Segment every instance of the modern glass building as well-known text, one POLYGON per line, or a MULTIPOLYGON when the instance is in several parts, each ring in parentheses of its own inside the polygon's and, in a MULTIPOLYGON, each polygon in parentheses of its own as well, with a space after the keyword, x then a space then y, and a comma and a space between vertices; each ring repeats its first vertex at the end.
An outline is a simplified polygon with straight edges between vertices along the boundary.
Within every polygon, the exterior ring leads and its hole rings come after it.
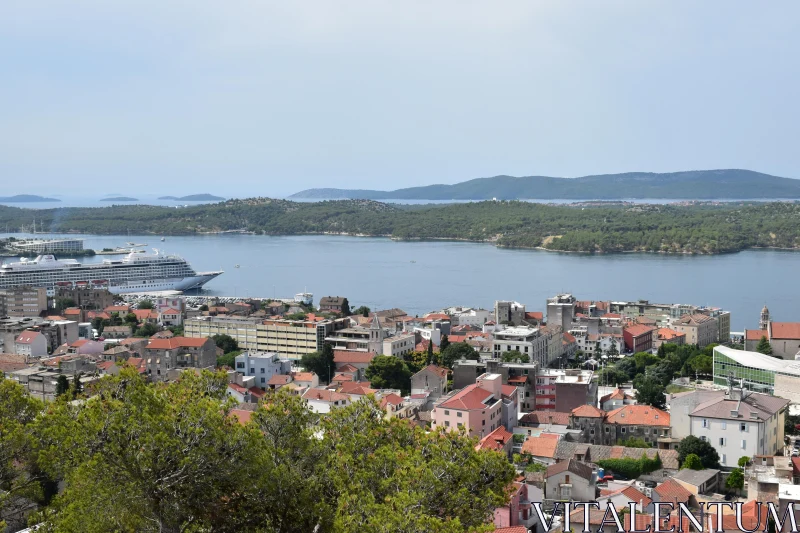
POLYGON ((727 387, 729 383, 729 378, 733 378, 737 384, 741 383, 743 387, 749 390, 770 394, 797 402, 800 398, 800 361, 779 359, 756 352, 737 350, 723 346, 716 346, 713 351, 713 379, 715 385, 727 387))

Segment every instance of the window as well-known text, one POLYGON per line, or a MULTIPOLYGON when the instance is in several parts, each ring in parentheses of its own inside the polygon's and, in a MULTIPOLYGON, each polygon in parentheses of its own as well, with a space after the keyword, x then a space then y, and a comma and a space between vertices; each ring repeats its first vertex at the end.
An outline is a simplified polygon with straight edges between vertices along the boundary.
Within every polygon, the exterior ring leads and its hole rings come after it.
POLYGON ((449 410, 445 410, 444 413, 445 415, 449 415, 450 414, 449 410))
POLYGON ((742 440, 741 443, 741 449, 745 450, 746 448, 746 440, 742 440))
POLYGON ((722 454, 721 458, 721 462, 723 465, 726 464, 726 454, 722 454))
POLYGON ((649 428, 645 428, 644 430, 644 434, 647 435, 649 434, 649 428))
POLYGON ((719 438, 719 445, 721 446, 725 446, 726 444, 726 438, 722 437, 723 438, 719 438))
POLYGON ((745 423, 740 423, 740 431, 745 432, 743 431, 747 431, 747 424, 745 423))
POLYGON ((565 484, 570 484, 570 477, 569 475, 565 475, 565 484))
POLYGON ((445 426, 448 427, 450 426, 450 422, 449 421, 445 421, 445 426))
POLYGON ((725 430, 727 427, 727 423, 726 421, 722 421, 721 424, 721 429, 725 430))
POLYGON ((622 427, 624 428, 621 428, 621 433, 624 434, 626 433, 626 428, 622 427))
POLYGON ((263 368, 260 369, 262 374, 266 373, 265 372, 265 368, 261 367, 263 368))
POLYGON ((608 434, 610 432, 610 428, 606 427, 605 429, 605 433, 608 434))
POLYGON ((704 418, 703 420, 702 418, 702 426, 703 428, 707 428, 709 427, 708 420, 704 418))
POLYGON ((463 423, 459 422, 458 421, 457 426, 460 427, 458 428, 463 427, 463 423))
POLYGON ((261 379, 261 383, 265 383, 266 381, 266 380, 263 376, 261 379))
POLYGON ((462 416, 462 412, 458 411, 457 413, 457 417, 461 418, 462 416))

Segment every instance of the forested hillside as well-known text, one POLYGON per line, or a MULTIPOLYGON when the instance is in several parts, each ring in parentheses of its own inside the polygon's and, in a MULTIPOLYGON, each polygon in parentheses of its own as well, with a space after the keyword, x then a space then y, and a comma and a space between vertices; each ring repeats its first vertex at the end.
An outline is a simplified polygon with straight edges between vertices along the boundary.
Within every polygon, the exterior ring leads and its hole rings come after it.
POLYGON ((0 207, 0 225, 13 229, 31 225, 34 217, 42 231, 108 234, 149 233, 163 235, 183 235, 210 232, 240 230, 269 235, 289 235, 329 233, 387 236, 397 239, 453 239, 490 242, 506 247, 543 247, 553 250, 591 252, 647 251, 673 253, 722 253, 757 247, 800 248, 800 204, 778 203, 747 205, 617 205, 594 207, 554 206, 515 201, 505 202, 493 201, 432 206, 401 206, 366 200, 348 200, 307 203, 259 198, 180 208, 145 206, 113 206, 105 208, 64 208, 40 210, 0 207))

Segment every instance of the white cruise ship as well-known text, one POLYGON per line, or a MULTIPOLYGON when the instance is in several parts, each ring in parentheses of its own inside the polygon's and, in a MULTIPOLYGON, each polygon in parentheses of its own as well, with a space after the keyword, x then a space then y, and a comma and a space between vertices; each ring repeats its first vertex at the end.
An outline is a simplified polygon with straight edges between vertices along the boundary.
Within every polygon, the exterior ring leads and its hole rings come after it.
POLYGON ((81 263, 73 259, 58 260, 54 255, 42 255, 30 260, 23 259, 19 262, 5 263, 0 266, 0 288, 23 286, 46 287, 49 296, 54 296, 56 287, 89 287, 106 288, 113 293, 124 293, 170 291, 184 291, 201 288, 204 284, 223 273, 222 271, 202 272, 195 272, 183 258, 172 255, 165 255, 156 250, 152 253, 130 253, 122 259, 114 260, 105 260, 101 263, 81 263))

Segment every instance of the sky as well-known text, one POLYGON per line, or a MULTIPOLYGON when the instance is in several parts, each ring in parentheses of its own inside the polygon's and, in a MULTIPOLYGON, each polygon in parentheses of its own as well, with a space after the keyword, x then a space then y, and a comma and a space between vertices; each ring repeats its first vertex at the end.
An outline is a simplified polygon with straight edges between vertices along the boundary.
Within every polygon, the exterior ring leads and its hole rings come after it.
POLYGON ((210 193, 222 196, 282 196, 313 187, 391 189, 504 174, 572 177, 613 172, 743 168, 800 179, 800 61, 799 2, 791 0, 762 3, 734 0, 593 1, 349 0, 260 1, 176 0, 2 0, 0 14, 0 194, 210 193))

